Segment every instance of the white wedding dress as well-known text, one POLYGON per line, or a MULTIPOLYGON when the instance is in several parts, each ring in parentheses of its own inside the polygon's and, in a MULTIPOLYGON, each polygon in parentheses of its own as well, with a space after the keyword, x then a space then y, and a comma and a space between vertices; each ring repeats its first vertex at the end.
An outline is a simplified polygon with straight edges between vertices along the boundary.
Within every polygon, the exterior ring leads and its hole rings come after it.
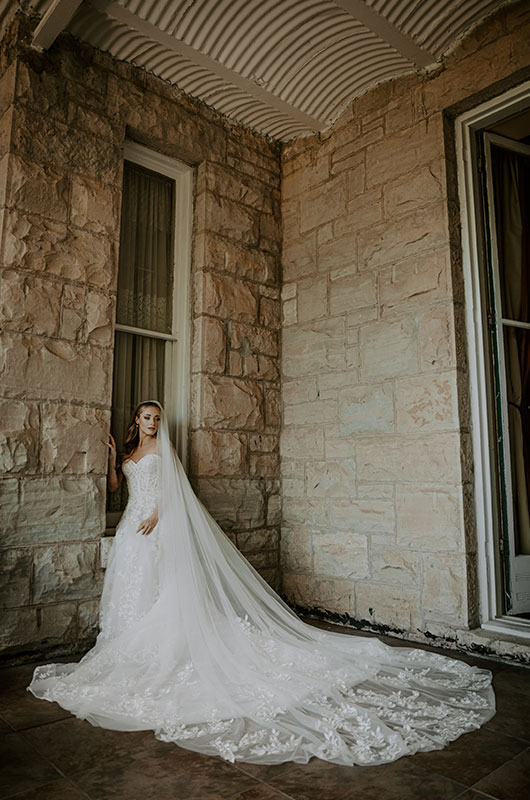
POLYGON ((323 631, 302 622, 238 552, 196 497, 171 446, 163 411, 156 453, 122 465, 128 483, 129 499, 111 548, 100 606, 100 630, 95 646, 76 663, 37 666, 29 690, 39 698, 55 702, 94 725, 120 730, 152 729, 158 739, 226 759, 256 763, 307 762, 312 756, 342 764, 381 764, 415 752, 441 748, 464 733, 476 729, 496 713, 490 672, 440 655, 410 648, 386 646, 377 639, 323 631), (159 505, 159 523, 150 535, 137 534, 138 525, 159 505))

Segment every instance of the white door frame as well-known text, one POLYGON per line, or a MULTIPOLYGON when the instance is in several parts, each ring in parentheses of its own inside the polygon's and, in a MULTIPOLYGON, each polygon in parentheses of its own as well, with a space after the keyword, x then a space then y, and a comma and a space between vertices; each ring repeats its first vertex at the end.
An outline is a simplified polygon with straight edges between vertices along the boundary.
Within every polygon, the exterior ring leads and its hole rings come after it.
POLYGON ((489 630, 530 639, 530 621, 505 616, 500 591, 502 570, 493 510, 496 506, 495 489, 496 477, 493 473, 489 447, 490 437, 488 409, 488 391, 485 341, 488 331, 484 323, 484 307, 481 288, 481 244, 479 232, 482 221, 482 210, 478 204, 478 174, 476 168, 475 133, 525 109, 530 105, 530 80, 458 116, 455 122, 456 147, 461 223, 463 268, 465 291, 465 306, 469 371, 474 467, 474 489, 479 577, 480 626, 489 630))

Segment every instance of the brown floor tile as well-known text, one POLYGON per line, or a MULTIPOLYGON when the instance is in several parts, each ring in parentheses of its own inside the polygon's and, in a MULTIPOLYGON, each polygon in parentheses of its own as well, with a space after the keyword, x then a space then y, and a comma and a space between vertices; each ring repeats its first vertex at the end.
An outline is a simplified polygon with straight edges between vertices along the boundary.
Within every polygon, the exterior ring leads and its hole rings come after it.
POLYGON ((252 764, 240 762, 236 762, 236 766, 243 771, 249 774, 259 780, 267 782, 271 779, 283 774, 292 769, 296 768, 297 764, 293 762, 286 762, 276 765, 256 764, 252 764))
POLYGON ((476 791, 472 789, 469 789, 461 795, 458 796, 457 800, 498 800, 498 798, 494 798, 493 796, 485 794, 481 792, 476 791))
POLYGON ((521 800, 530 796, 530 748, 529 748, 491 773, 473 786, 474 789, 491 795, 499 800, 521 800))
POLYGON ((254 787, 236 795, 229 800, 287 800, 285 799, 292 800, 289 796, 279 792, 264 784, 259 784, 254 787))
POLYGON ((19 689, 25 689, 27 685, 31 682, 34 670, 37 664, 33 663, 18 666, 4 667, 0 667, 0 695, 4 693, 19 689))
POLYGON ((363 800, 433 800, 453 800, 465 789, 463 785, 417 767, 403 759, 393 763, 370 767, 348 767, 331 764, 313 759, 309 764, 296 768, 282 776, 269 781, 270 785, 297 800, 363 800))
POLYGON ((530 668, 516 667, 508 667, 494 677, 493 685, 495 690, 505 690, 530 695, 530 668))
POLYGON ((259 784, 252 778, 219 758, 211 758, 174 746, 166 752, 138 753, 118 759, 106 760, 99 765, 75 776, 75 782, 94 800, 109 800, 113 798, 132 800, 223 800, 259 784))
POLYGON ((437 750, 414 755, 406 758, 411 763, 449 778, 467 786, 471 786, 510 759, 527 748, 526 742, 483 727, 478 730, 464 735, 441 750, 437 750))
POLYGON ((515 737, 530 743, 530 695, 513 691, 508 687, 498 686, 495 689, 496 705, 497 710, 495 715, 486 725, 487 730, 494 730, 509 736, 515 737))
POLYGON ((40 754, 47 758, 65 774, 69 775, 86 770, 97 765, 100 761, 115 758, 119 758, 129 753, 154 749, 165 751, 175 746, 157 741, 152 731, 127 732, 110 730, 95 726, 86 721, 71 717, 70 718, 26 730, 24 736, 40 754))
POLYGON ((62 719, 68 718, 72 715, 56 703, 43 700, 37 698, 24 688, 20 688, 3 694, 0 698, 0 715, 13 729, 22 730, 62 719))
POLYGON ((31 789, 43 783, 48 783, 61 777, 55 768, 44 758, 38 755, 27 741, 19 733, 9 733, 0 737, 0 762, 2 766, 0 781, 0 797, 6 797, 16 793, 31 789))
POLYGON ((86 800, 87 795, 77 789, 67 780, 61 779, 21 793, 17 793, 13 800, 86 800))

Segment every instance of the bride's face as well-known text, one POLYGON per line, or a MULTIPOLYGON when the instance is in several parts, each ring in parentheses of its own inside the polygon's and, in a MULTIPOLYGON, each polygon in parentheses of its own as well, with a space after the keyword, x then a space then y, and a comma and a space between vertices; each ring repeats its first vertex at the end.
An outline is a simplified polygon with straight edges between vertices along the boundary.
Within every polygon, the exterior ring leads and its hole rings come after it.
POLYGON ((141 433, 145 436, 155 436, 158 430, 160 419, 160 410, 154 406, 147 406, 142 409, 140 413, 135 419, 139 426, 139 433, 141 433))

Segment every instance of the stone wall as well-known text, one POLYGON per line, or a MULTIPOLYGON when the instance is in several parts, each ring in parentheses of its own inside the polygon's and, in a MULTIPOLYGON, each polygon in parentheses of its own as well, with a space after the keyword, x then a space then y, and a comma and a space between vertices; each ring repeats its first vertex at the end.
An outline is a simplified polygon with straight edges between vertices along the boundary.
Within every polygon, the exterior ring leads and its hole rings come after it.
POLYGON ((191 466, 200 495, 235 542, 272 583, 278 579, 279 501, 278 437, 279 433, 279 147, 242 129, 155 78, 63 35, 45 55, 28 48, 32 22, 21 14, 4 39, 0 88, 1 323, 2 327, 0 425, 2 532, 0 551, 4 605, 1 648, 9 655, 49 650, 67 652, 82 650, 95 635, 102 576, 100 546, 105 527, 107 436, 109 431, 123 145, 126 136, 196 167, 192 297, 192 373, 191 466))
POLYGON ((403 633, 421 632, 454 637, 456 630, 476 623, 476 533, 474 529, 462 281, 454 164, 450 159, 451 115, 529 77, 530 12, 526 3, 499 12, 470 35, 434 74, 410 76, 382 85, 353 102, 329 133, 293 142, 283 152, 282 210, 284 225, 283 258, 283 398, 282 467, 283 523, 281 546, 284 593, 296 606, 342 617, 347 622, 403 633))

